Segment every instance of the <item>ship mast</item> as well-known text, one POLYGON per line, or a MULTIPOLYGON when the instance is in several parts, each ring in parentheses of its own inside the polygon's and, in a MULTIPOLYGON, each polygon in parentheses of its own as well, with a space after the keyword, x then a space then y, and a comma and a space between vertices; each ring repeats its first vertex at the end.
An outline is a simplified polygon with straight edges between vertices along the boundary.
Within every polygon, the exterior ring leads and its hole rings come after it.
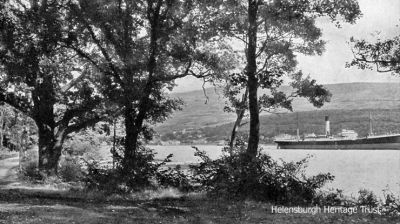
POLYGON ((325 133, 326 137, 329 137, 331 135, 330 132, 330 125, 329 116, 325 116, 325 133))
POLYGON ((373 132, 372 121, 372 116, 370 111, 369 114, 369 136, 373 136, 373 132))
POLYGON ((297 120, 297 130, 296 128, 297 134, 297 140, 301 139, 300 138, 299 129, 299 117, 298 112, 296 112, 297 120))

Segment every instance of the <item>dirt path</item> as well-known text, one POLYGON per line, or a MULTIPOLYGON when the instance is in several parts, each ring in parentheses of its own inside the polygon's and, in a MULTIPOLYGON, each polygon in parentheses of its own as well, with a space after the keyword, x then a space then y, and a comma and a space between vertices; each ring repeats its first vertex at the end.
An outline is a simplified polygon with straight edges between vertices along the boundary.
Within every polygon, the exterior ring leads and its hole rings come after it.
POLYGON ((17 182, 17 168, 19 164, 19 160, 18 156, 9 158, 1 160, 0 161, 0 188, 6 188, 12 184, 17 182))

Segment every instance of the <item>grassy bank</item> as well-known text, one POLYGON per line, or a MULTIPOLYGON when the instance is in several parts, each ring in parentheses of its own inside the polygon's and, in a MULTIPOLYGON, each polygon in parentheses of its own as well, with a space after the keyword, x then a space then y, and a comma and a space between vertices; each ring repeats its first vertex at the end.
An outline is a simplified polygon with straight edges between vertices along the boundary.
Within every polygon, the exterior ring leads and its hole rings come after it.
POLYGON ((32 191, 26 190, 0 190, 0 223, 7 223, 130 223, 248 223, 400 223, 400 217, 396 217, 373 214, 336 214, 318 213, 314 215, 310 214, 275 214, 270 211, 273 204, 249 201, 231 201, 207 198, 203 195, 188 195, 179 197, 169 194, 161 194, 152 199, 144 199, 128 200, 115 197, 107 198, 95 197, 91 199, 80 196, 76 192, 70 194, 53 191, 32 191))

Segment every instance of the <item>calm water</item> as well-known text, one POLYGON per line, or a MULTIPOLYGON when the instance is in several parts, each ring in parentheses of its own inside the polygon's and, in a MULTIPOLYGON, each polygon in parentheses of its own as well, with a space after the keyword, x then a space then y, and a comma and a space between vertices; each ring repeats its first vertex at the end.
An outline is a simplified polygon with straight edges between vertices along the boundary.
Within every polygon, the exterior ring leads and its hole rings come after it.
MULTIPOLYGON (((306 173, 310 175, 329 172, 335 176, 335 181, 329 184, 324 188, 343 189, 346 195, 356 194, 360 189, 364 188, 374 191, 378 196, 382 196, 382 190, 387 189, 400 196, 400 150, 277 150, 275 145, 263 146, 264 152, 269 154, 273 159, 282 159, 287 162, 292 161, 297 161, 311 154, 306 173)), ((160 159, 164 158, 171 152, 174 156, 171 161, 179 163, 190 163, 198 161, 194 154, 194 150, 189 146, 178 145, 180 146, 149 146, 156 150, 157 154, 156 158, 160 159)), ((221 154, 222 146, 204 145, 197 148, 206 151, 211 158, 218 158, 221 154)))

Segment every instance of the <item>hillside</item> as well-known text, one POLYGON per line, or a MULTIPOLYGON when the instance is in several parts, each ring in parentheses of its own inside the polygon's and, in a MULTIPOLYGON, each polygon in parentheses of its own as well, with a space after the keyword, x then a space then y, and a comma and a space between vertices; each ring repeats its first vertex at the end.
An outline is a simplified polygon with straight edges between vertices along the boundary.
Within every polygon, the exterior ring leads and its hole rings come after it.
MULTIPOLYGON (((396 83, 347 83, 326 85, 333 95, 331 101, 321 108, 315 108, 304 99, 296 99, 293 104, 294 111, 298 113, 300 124, 301 133, 309 133, 324 134, 324 116, 330 116, 332 133, 336 133, 343 129, 353 129, 361 136, 368 134, 369 120, 369 113, 373 114, 373 120, 375 133, 400 132, 400 84, 396 83)), ((214 89, 206 89, 207 99, 202 90, 175 94, 172 96, 182 98, 185 102, 185 106, 182 111, 178 111, 164 123, 155 128, 159 135, 153 143, 168 142, 172 144, 193 144, 219 143, 224 139, 228 138, 236 115, 223 112, 225 101, 218 91, 214 89)), ((264 142, 270 142, 273 137, 282 133, 295 134, 297 121, 296 114, 290 112, 277 114, 261 114, 260 135, 264 142)), ((243 134, 247 133, 248 127, 244 126, 240 129, 243 134)), ((289 91, 288 86, 283 91, 289 91)))
MULTIPOLYGON (((294 111, 337 110, 383 109, 400 109, 400 83, 345 83, 343 84, 336 84, 326 85, 333 95, 330 103, 328 103, 321 108, 314 107, 304 99, 296 99, 293 104, 294 111)), ((218 90, 211 88, 206 90, 208 99, 206 104, 206 98, 202 90, 173 94, 173 97, 178 97, 184 100, 185 105, 182 111, 175 112, 172 117, 155 129, 160 132, 170 131, 174 131, 191 128, 214 127, 234 121, 236 115, 222 112, 225 104, 225 100, 218 90)))

